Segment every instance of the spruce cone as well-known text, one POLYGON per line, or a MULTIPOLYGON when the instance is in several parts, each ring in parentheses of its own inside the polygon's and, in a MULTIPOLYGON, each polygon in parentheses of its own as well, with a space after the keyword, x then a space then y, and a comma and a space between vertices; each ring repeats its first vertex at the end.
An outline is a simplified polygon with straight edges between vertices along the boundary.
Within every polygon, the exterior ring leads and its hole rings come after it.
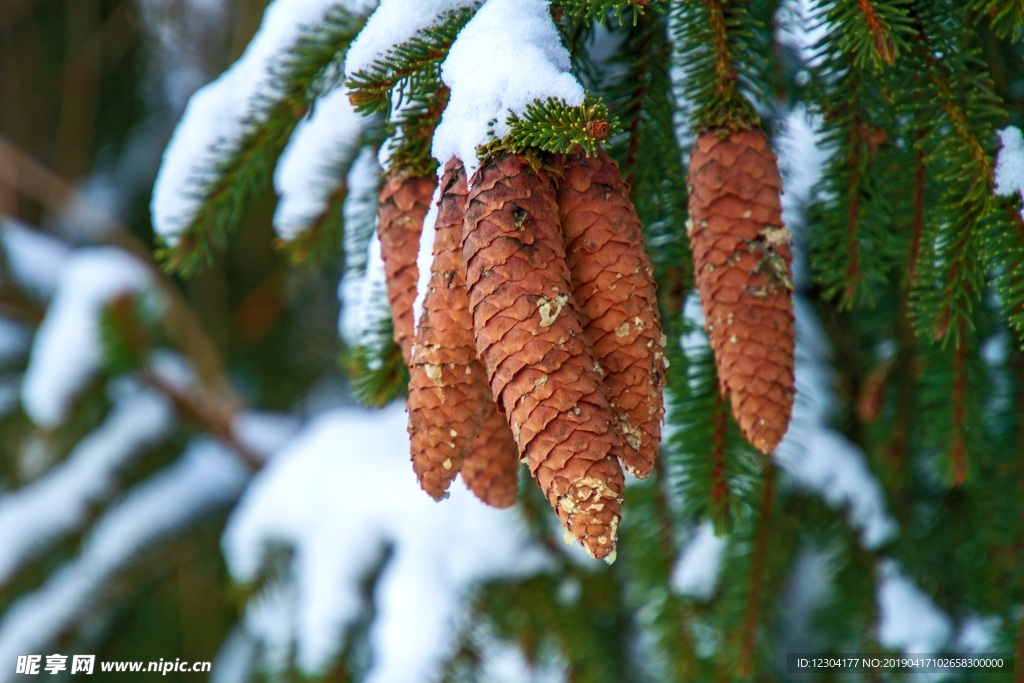
POLYGON ((566 246, 566 253, 573 280, 573 296, 580 310, 580 319, 593 356, 605 373, 602 384, 623 441, 623 467, 639 478, 647 478, 657 455, 663 414, 664 354, 653 270, 645 251, 642 226, 629 197, 629 191, 615 161, 601 148, 597 156, 588 157, 581 151, 568 155, 558 193, 559 210, 566 246))
POLYGON ((470 452, 462 464, 461 475, 466 486, 484 503, 496 508, 508 508, 515 504, 518 488, 519 455, 517 446, 507 422, 493 401, 489 400, 483 424, 470 452))
POLYGON ((417 260, 420 236, 424 218, 429 208, 436 184, 435 176, 410 176, 399 171, 390 173, 381 189, 378 213, 378 230, 385 269, 388 300, 391 308, 395 342, 400 346, 405 362, 409 363, 414 327, 413 305, 416 295, 418 277, 417 260))
POLYGON ((485 365, 494 397, 503 407, 522 456, 571 536, 575 537, 592 556, 613 560, 624 480, 617 458, 618 438, 612 427, 613 421, 571 297, 571 285, 552 182, 545 171, 535 169, 524 156, 505 154, 484 165, 479 171, 469 195, 464 234, 464 256, 478 352, 485 365))
POLYGON ((730 396, 732 409, 745 437, 765 454, 776 448, 787 429, 794 401, 794 322, 791 275, 791 234, 782 224, 780 195, 782 186, 775 156, 761 130, 750 129, 728 134, 713 130, 700 134, 691 155, 688 181, 690 188, 690 236, 697 284, 714 353, 722 394, 730 396))
POLYGON ((483 367, 478 361, 466 288, 461 243, 467 191, 465 173, 461 164, 454 159, 446 166, 441 200, 437 216, 431 275, 411 353, 408 409, 413 467, 422 488, 436 500, 444 497, 478 434, 486 409, 492 402, 483 367))

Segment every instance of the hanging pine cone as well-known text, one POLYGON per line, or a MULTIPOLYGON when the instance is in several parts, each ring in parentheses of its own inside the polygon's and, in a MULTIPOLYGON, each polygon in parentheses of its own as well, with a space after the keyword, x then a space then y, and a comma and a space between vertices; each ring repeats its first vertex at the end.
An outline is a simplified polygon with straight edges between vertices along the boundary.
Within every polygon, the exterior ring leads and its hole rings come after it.
POLYGON ((393 171, 387 178, 379 194, 378 230, 385 269, 388 300, 391 308, 395 342, 400 346, 405 361, 408 366, 414 330, 413 305, 416 295, 418 272, 416 261, 419 249, 419 241, 424 218, 429 208, 436 184, 435 176, 411 176, 401 171, 393 171))
POLYGON ((466 486, 484 503, 496 508, 509 508, 515 503, 518 489, 519 456, 517 444, 505 419, 492 400, 488 399, 488 405, 480 431, 469 453, 462 464, 461 475, 466 486))
POLYGON ((629 191, 615 161, 600 147, 597 156, 588 157, 581 151, 565 156, 564 175, 558 187, 559 211, 580 319, 593 356, 604 372, 602 385, 623 440, 623 467, 641 479, 649 475, 658 452, 663 414, 664 352, 653 270, 645 251, 642 225, 629 198, 629 191))
POLYGON ((697 285, 716 362, 721 392, 730 397, 733 412, 746 439, 765 454, 775 449, 788 428, 794 397, 794 323, 791 275, 791 234, 782 224, 780 195, 782 186, 775 156, 761 130, 748 129, 732 133, 712 130, 700 134, 691 155, 688 182, 690 189, 690 235, 697 285))
POLYGON ((613 420, 582 331, 571 293, 571 284, 552 183, 547 173, 534 167, 523 155, 503 154, 483 166, 477 174, 468 200, 464 237, 467 278, 478 352, 486 368, 493 395, 502 405, 522 456, 568 531, 593 556, 613 560, 624 480, 617 457, 618 439, 612 427, 613 420))
POLYGON ((408 407, 413 468, 422 488, 436 500, 444 497, 478 434, 486 410, 492 402, 483 366, 478 362, 466 287, 461 245, 467 191, 465 173, 461 163, 454 159, 446 165, 435 229, 431 275, 412 347, 408 407))

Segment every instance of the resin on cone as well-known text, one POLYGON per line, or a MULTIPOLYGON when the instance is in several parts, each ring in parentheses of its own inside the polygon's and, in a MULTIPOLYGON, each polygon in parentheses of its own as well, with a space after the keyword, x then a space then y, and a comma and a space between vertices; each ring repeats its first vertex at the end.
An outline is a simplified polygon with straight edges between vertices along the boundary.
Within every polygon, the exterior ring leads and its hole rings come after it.
POLYGON ((395 342, 400 346, 405 362, 409 364, 414 327, 413 304, 415 300, 418 277, 417 259, 423 222, 433 196, 437 180, 434 176, 411 176, 401 171, 394 171, 388 175, 379 195, 378 231, 385 270, 387 295, 391 309, 395 342))
POLYGON ((518 490, 519 462, 518 447, 507 423, 488 393, 488 405, 480 431, 469 453, 462 464, 461 475, 466 486, 479 500, 494 508, 508 508, 515 504, 518 490))
POLYGON ((571 279, 566 259, 553 186, 547 173, 522 155, 504 154, 485 164, 474 178, 467 207, 464 240, 467 280, 478 351, 485 365, 494 397, 500 404, 531 472, 566 527, 569 539, 577 539, 592 556, 613 561, 624 481, 619 459, 619 439, 572 298, 571 279))
POLYGON ((700 134, 691 154, 689 173, 690 240, 693 253, 696 281, 716 362, 721 392, 730 398, 732 410, 746 439, 765 454, 776 448, 789 426, 794 398, 794 322, 791 274, 791 234, 782 223, 781 206, 782 185, 775 155, 761 130, 749 129, 731 133, 713 130, 700 134))
POLYGON ((435 499, 441 499, 462 467, 463 461, 479 433, 485 410, 493 403, 483 368, 478 360, 466 287, 461 243, 467 191, 465 173, 461 163, 453 159, 446 166, 442 181, 442 193, 436 221, 431 274, 411 352, 408 409, 413 469, 422 488, 435 499))
POLYGON ((565 156, 564 173, 558 188, 559 211, 566 247, 566 254, 573 281, 573 297, 579 308, 581 324, 592 354, 604 374, 602 385, 623 441, 623 467, 640 479, 649 476, 658 452, 664 407, 665 358, 653 270, 645 250, 642 225, 630 200, 628 187, 613 159, 600 147, 596 156, 587 157, 582 150, 565 156))

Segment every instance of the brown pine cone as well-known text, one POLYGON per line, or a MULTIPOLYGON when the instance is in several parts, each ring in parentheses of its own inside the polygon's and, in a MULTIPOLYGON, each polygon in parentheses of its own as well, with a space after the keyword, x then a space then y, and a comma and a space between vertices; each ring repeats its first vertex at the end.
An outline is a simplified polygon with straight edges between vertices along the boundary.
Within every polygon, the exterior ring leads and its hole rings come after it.
POLYGON ((713 130, 700 134, 691 155, 688 182, 690 189, 690 235, 697 284, 716 361, 721 392, 730 397, 732 410, 746 439, 765 454, 775 449, 789 426, 794 398, 794 322, 791 273, 791 234, 783 225, 781 211, 782 184, 775 156, 761 130, 751 129, 732 133, 713 130))
POLYGON ((591 353, 604 372, 602 385, 623 440, 623 467, 640 479, 649 476, 658 452, 664 406, 665 358, 653 270, 644 248, 643 230, 615 161, 600 147, 597 156, 588 157, 581 151, 565 156, 564 175, 558 187, 559 211, 566 244, 566 253, 573 280, 573 296, 580 310, 580 318, 591 353))
POLYGON ((484 362, 493 394, 501 405, 529 469, 568 530, 592 556, 613 561, 624 481, 617 457, 618 441, 610 411, 584 337, 574 302, 553 187, 547 172, 537 168, 523 155, 503 154, 482 166, 469 193, 464 234, 464 256, 478 352, 484 362))
POLYGON ((488 400, 483 424, 474 444, 462 464, 461 475, 466 486, 484 503, 496 508, 509 508, 515 503, 518 489, 519 454, 517 445, 505 418, 492 400, 488 400))
POLYGON ((466 286, 461 244, 467 192, 465 173, 461 163, 454 159, 446 165, 441 198, 435 226, 431 275, 411 353, 408 409, 413 467, 422 488, 435 499, 441 499, 459 471, 480 429, 485 410, 493 403, 483 367, 478 360, 466 286))
POLYGON ((393 171, 387 178, 379 193, 378 230, 385 269, 388 300, 391 308, 395 342, 400 346, 405 362, 409 363, 414 327, 413 305, 416 295, 418 276, 417 259, 423 222, 430 205, 436 185, 436 178, 432 176, 410 176, 400 171, 393 171))

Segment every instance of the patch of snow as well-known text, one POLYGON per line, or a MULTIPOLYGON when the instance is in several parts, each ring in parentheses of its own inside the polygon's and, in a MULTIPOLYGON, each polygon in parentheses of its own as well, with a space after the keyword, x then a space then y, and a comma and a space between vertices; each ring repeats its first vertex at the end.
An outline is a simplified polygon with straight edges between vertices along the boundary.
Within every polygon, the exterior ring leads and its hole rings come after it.
POLYGON ((984 616, 973 614, 962 619, 958 626, 954 650, 959 653, 976 654, 991 652, 997 643, 999 632, 1002 626, 1002 618, 997 615, 984 616))
POLYGON ((367 271, 362 277, 344 277, 339 287, 339 296, 341 303, 339 330, 342 337, 348 344, 355 345, 363 342, 372 337, 369 333, 382 315, 389 315, 386 292, 386 277, 381 250, 379 236, 375 230, 367 248, 367 271))
MULTIPOLYGON (((102 587, 131 565, 139 553, 214 511, 228 506, 240 495, 249 474, 234 456, 211 441, 198 441, 175 462, 133 489, 120 504, 103 515, 85 540, 81 554, 54 572, 40 588, 21 597, 11 605, 0 622, 0 661, 14 661, 18 654, 48 651, 77 620, 88 615, 103 594, 102 587)), ((17 680, 13 667, 1 667, 0 683, 17 680)))
POLYGON ((901 650, 905 654, 941 652, 953 633, 953 626, 950 618, 935 605, 929 596, 922 591, 909 579, 901 573, 895 561, 889 559, 880 561, 877 570, 879 580, 876 589, 876 600, 879 610, 878 639, 884 647, 901 650))
POLYGON ((439 203, 442 191, 443 173, 443 166, 438 166, 438 173, 439 178, 424 221, 421 233, 417 258, 418 277, 417 286, 417 294, 413 304, 414 322, 414 329, 418 328, 426 295, 429 289, 433 262, 434 243, 436 239, 436 222, 439 209, 439 203))
POLYGON ((118 386, 120 394, 112 411, 101 426, 81 440, 65 461, 28 486, 6 493, 0 499, 0 584, 6 584, 22 564, 44 552, 55 542, 80 528, 95 505, 108 495, 117 482, 118 474, 128 462, 167 436, 174 425, 173 411, 166 400, 150 391, 128 384, 118 386))
POLYGON ((145 290, 151 283, 152 275, 142 261, 122 250, 109 247, 77 249, 63 264, 56 293, 35 338, 22 390, 22 399, 26 412, 39 425, 51 427, 61 423, 74 396, 101 366, 99 315, 104 305, 120 294, 145 290))
POLYGON ((869 468, 863 454, 854 444, 828 425, 835 399, 831 386, 833 375, 829 362, 830 348, 810 306, 799 295, 795 300, 797 346, 796 355, 796 384, 798 389, 790 428, 776 453, 777 460, 797 485, 820 497, 832 508, 846 508, 849 524, 857 530, 865 547, 874 548, 891 539, 897 532, 896 523, 888 513, 883 489, 869 468))
POLYGON ((510 113, 524 114, 528 104, 551 97, 564 99, 569 105, 578 106, 584 102, 584 90, 572 73, 569 54, 562 44, 546 0, 489 0, 459 34, 441 68, 442 81, 451 89, 449 103, 435 132, 432 151, 434 157, 442 164, 454 156, 462 160, 471 183, 478 166, 476 149, 494 137, 503 138, 509 131, 507 120, 510 113))
MULTIPOLYGON (((381 183, 382 169, 372 148, 367 147, 360 152, 351 166, 346 180, 348 190, 342 210, 345 226, 372 225, 376 219, 381 183)), ((359 230, 346 229, 344 237, 347 271, 363 273, 366 269, 367 254, 367 244, 363 233, 359 230)))
POLYGON ((481 665, 480 679, 489 683, 563 683, 568 680, 569 665, 559 665, 542 666, 529 662, 519 648, 500 643, 486 645, 481 653, 481 665))
POLYGON ((723 552, 727 541, 716 536, 712 524, 706 521, 701 524, 696 533, 681 554, 672 572, 671 583, 674 592, 681 595, 690 596, 702 601, 710 600, 714 596, 723 552))
POLYGON ((235 627, 223 642, 212 663, 210 675, 210 683, 248 683, 254 679, 254 662, 256 658, 256 650, 255 645, 245 634, 241 627, 235 627))
MULTIPOLYGON (((1024 136, 1019 128, 1012 126, 1008 126, 999 132, 1001 143, 1001 147, 998 153, 995 171, 995 194, 1003 196, 1010 196, 1016 193, 1024 203, 1024 136)), ((1024 209, 1020 214, 1024 219, 1024 209)))
POLYGON ((383 57, 393 48, 405 43, 420 31, 437 24, 441 16, 450 10, 476 5, 481 0, 382 0, 346 53, 345 71, 346 77, 350 77, 359 71, 367 69, 375 61, 383 57))
POLYGON ((784 179, 784 192, 782 199, 784 224, 794 233, 793 252, 793 280, 798 291, 804 291, 811 286, 812 280, 807 258, 808 230, 803 217, 803 209, 814 199, 813 188, 821 177, 824 166, 831 152, 822 145, 821 116, 808 112, 803 104, 795 106, 785 117, 783 128, 776 140, 780 170, 784 179))
MULTIPOLYGON (((368 332, 382 315, 390 315, 386 294, 386 279, 379 237, 374 229, 367 243, 360 243, 355 231, 347 232, 345 245, 346 261, 346 273, 339 284, 338 295, 340 303, 339 332, 343 340, 352 347, 366 338, 368 332)), ((354 225, 366 223, 376 218, 381 168, 372 149, 364 149, 354 163, 348 176, 349 192, 343 208, 345 225, 354 225)))
POLYGON ((247 411, 235 416, 232 426, 233 433, 243 445, 253 452, 260 455, 265 459, 271 454, 283 447, 299 427, 298 421, 290 415, 265 411, 247 411))
POLYGON ((339 183, 332 164, 351 156, 368 119, 355 112, 344 89, 337 88, 318 100, 311 117, 300 123, 285 148, 274 173, 274 186, 280 197, 273 220, 278 235, 284 239, 292 239, 308 227, 310 221, 320 215, 327 209, 331 194, 339 183))
POLYGON ((58 240, 38 230, 34 230, 12 218, 0 216, 0 247, 3 251, 5 264, 13 280, 13 284, 38 300, 46 301, 52 297, 58 286, 60 274, 71 252, 70 248, 58 240))
POLYGON ((321 671, 338 652, 344 632, 361 608, 360 579, 369 571, 386 545, 393 549, 376 588, 377 615, 369 634, 375 662, 366 680, 373 682, 424 680, 442 657, 460 596, 473 582, 491 577, 529 574, 543 566, 538 550, 528 547, 516 517, 481 505, 460 486, 453 487, 450 499, 437 504, 419 489, 409 463, 405 412, 400 404, 375 412, 340 408, 320 414, 279 453, 258 476, 230 520, 222 542, 231 573, 242 583, 257 578, 267 548, 282 544, 293 547, 295 591, 276 611, 284 613, 247 622, 253 628, 271 627, 294 610, 296 655, 299 665, 308 672, 321 671))
POLYGON ((243 134, 245 118, 255 114, 254 105, 259 98, 273 92, 270 72, 284 50, 296 43, 307 26, 318 24, 332 7, 343 5, 357 12, 366 11, 368 3, 364 0, 276 0, 266 9, 261 26, 241 57, 217 79, 194 93, 165 151, 158 176, 155 183, 151 205, 154 229, 171 244, 192 219, 202 200, 195 191, 194 182, 203 162, 210 159, 215 149, 237 139, 243 134))

